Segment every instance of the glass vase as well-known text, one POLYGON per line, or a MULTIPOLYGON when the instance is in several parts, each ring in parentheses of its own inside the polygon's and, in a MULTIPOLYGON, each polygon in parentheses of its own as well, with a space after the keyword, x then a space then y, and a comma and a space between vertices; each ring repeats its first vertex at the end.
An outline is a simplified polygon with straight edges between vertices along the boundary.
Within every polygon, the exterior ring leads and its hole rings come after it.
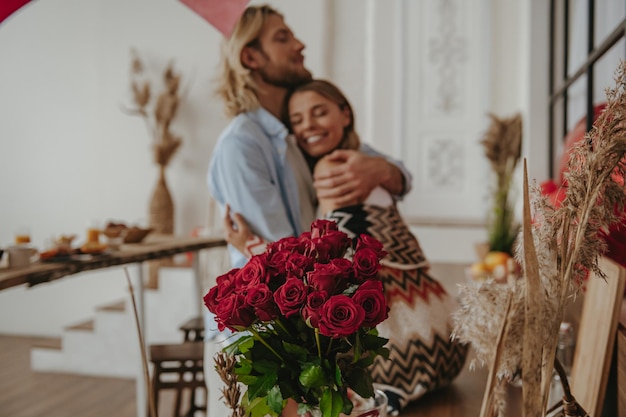
MULTIPOLYGON (((371 398, 362 398, 354 394, 352 398, 354 406, 352 412, 348 415, 342 413, 339 417, 387 417, 387 405, 388 403, 386 394, 383 391, 375 390, 375 396, 371 398)), ((314 409, 309 412, 310 417, 324 417, 320 409, 314 409)))

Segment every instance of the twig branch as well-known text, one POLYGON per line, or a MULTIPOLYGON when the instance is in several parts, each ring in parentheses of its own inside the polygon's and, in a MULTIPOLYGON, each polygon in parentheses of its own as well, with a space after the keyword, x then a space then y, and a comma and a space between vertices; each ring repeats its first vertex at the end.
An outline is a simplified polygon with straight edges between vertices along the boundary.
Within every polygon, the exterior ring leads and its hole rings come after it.
POLYGON ((145 383, 148 394, 148 405, 150 417, 157 417, 156 409, 152 389, 149 373, 145 342, 139 322, 138 312, 134 295, 134 291, 127 268, 123 267, 124 270, 130 293, 138 338, 141 355, 143 372, 145 380, 145 383))

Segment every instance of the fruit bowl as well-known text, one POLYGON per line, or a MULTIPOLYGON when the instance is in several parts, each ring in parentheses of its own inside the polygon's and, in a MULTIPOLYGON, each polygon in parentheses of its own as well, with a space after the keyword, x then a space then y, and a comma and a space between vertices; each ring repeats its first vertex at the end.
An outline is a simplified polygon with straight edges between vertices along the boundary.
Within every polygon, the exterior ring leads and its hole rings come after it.
POLYGON ((129 227, 124 238, 124 243, 139 243, 143 241, 147 235, 151 233, 153 229, 149 228, 129 227))

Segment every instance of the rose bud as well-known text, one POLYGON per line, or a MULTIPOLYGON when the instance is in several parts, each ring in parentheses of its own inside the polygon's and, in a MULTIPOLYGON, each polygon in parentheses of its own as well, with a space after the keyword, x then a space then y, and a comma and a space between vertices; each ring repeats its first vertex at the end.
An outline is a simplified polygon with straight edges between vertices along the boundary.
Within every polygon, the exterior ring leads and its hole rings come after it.
POLYGON ((355 303, 363 307, 365 314, 365 318, 363 322, 363 326, 368 327, 374 327, 388 317, 389 308, 384 295, 382 282, 372 279, 365 282, 357 289, 352 298, 355 303))
POLYGON ((334 295, 328 299, 321 309, 320 314, 319 327, 320 333, 328 337, 337 338, 348 336, 357 331, 362 324, 365 317, 365 312, 363 308, 355 303, 350 297, 343 295, 334 295))

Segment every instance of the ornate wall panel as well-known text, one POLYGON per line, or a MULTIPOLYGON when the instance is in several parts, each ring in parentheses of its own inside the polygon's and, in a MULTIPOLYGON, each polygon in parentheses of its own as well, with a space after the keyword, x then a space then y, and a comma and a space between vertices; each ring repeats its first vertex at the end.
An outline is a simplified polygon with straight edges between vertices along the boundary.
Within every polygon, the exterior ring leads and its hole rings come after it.
POLYGON ((491 22, 490 5, 488 0, 422 0, 403 2, 404 52, 404 124, 403 152, 405 161, 414 175, 414 188, 403 204, 403 211, 412 218, 475 222, 484 219, 488 192, 488 166, 479 143, 488 121, 486 115, 489 103, 489 74, 491 66, 490 26, 491 22))

